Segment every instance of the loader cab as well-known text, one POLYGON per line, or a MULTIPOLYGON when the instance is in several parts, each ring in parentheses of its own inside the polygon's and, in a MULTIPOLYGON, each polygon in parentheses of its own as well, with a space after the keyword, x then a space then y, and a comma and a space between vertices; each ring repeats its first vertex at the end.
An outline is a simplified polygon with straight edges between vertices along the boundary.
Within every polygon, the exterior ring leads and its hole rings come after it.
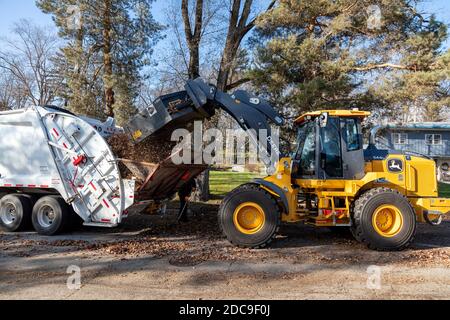
POLYGON ((300 179, 314 179, 323 180, 338 179, 355 180, 364 177, 364 162, 363 143, 361 127, 361 122, 370 113, 356 110, 349 111, 347 110, 336 110, 334 111, 321 111, 306 114, 297 119, 298 129, 298 134, 297 139, 298 147, 293 160, 293 178, 300 179))

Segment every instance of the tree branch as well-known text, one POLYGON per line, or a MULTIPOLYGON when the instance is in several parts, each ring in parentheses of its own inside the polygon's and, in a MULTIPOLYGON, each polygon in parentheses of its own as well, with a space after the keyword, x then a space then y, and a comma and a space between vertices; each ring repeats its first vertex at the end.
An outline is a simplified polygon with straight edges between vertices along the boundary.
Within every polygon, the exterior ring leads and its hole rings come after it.
POLYGON ((251 79, 249 78, 243 78, 236 81, 235 82, 228 85, 227 84, 226 90, 229 91, 234 89, 242 85, 251 81, 251 79))
POLYGON ((195 19, 194 36, 194 40, 197 44, 200 42, 202 29, 203 25, 203 0, 197 0, 196 7, 195 19))
POLYGON ((360 67, 355 67, 351 68, 351 70, 358 71, 370 71, 370 70, 387 68, 405 70, 417 71, 417 70, 416 66, 408 66, 395 64, 389 63, 383 63, 381 64, 371 64, 366 66, 360 67))
MULTIPOLYGON (((258 17, 256 17, 251 21, 248 24, 242 28, 242 33, 244 37, 249 31, 255 27, 256 23, 258 17)), ((266 12, 270 11, 275 5, 277 1, 278 0, 272 0, 265 11, 266 12)))
POLYGON ((182 15, 185 27, 184 27, 186 35, 186 38, 189 45, 192 41, 192 31, 189 16, 188 4, 188 0, 182 0, 181 11, 182 9, 182 15))

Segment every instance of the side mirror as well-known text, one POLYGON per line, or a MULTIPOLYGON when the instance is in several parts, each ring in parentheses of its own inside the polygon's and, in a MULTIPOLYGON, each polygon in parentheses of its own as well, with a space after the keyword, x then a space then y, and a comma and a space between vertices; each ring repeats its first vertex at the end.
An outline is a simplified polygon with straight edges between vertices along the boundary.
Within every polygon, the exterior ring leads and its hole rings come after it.
POLYGON ((319 124, 321 128, 325 128, 327 126, 328 120, 328 113, 322 113, 319 118, 319 124))

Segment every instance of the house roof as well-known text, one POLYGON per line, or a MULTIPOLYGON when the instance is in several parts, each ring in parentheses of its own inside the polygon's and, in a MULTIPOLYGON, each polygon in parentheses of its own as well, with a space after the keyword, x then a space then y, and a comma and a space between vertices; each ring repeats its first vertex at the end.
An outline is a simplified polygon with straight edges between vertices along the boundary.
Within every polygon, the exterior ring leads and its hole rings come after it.
POLYGON ((422 122, 420 123, 412 123, 406 124, 392 125, 392 124, 384 126, 384 127, 388 129, 409 130, 450 130, 450 122, 422 122))

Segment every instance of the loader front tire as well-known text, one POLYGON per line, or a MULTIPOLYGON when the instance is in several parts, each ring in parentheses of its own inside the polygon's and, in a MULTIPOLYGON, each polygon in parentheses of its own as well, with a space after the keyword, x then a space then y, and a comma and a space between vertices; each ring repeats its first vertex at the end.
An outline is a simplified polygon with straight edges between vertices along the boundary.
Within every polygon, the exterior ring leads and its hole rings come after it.
POLYGON ((70 223, 70 214, 68 206, 61 197, 53 196, 46 196, 39 199, 33 207, 32 220, 34 228, 38 234, 46 236, 52 236, 60 233, 66 229, 70 223))
POLYGON ((7 195, 1 198, 0 203, 0 229, 1 229, 7 232, 15 232, 24 230, 31 226, 31 217, 32 205, 30 199, 23 195, 10 194, 12 195, 7 195))
POLYGON ((408 247, 414 239, 416 228, 416 214, 408 199, 397 191, 389 188, 380 187, 369 190, 364 193, 356 199, 353 207, 352 218, 352 225, 351 230, 356 240, 366 245, 371 249, 382 251, 395 251, 402 250, 408 247))
POLYGON ((252 248, 261 248, 266 246, 272 241, 279 229, 280 223, 280 210, 273 196, 256 185, 249 184, 239 187, 226 196, 219 209, 219 224, 223 233, 231 243, 239 247, 252 248))

